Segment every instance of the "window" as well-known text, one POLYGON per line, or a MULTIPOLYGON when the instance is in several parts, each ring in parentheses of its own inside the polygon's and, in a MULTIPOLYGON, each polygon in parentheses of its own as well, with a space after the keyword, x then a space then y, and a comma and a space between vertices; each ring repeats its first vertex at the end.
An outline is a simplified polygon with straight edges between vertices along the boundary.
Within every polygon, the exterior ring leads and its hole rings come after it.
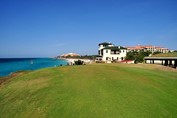
POLYGON ((116 50, 115 49, 114 54, 116 54, 116 50))
POLYGON ((108 50, 106 50, 106 53, 108 53, 108 50))

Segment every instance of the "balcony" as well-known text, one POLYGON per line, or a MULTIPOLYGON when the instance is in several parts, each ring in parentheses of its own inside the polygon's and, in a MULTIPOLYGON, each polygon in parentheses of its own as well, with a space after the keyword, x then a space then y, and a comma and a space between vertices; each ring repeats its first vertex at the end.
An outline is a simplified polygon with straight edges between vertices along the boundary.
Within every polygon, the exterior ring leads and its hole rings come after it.
POLYGON ((121 53, 118 51, 111 51, 112 56, 113 55, 117 55, 121 53))

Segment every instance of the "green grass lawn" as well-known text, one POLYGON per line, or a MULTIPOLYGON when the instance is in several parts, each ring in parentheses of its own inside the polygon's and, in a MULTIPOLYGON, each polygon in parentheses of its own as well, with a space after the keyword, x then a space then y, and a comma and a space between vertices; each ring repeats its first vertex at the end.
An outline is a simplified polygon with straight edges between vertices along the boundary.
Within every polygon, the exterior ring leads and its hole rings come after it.
POLYGON ((177 71, 172 69, 168 69, 159 65, 149 65, 139 64, 135 65, 121 64, 91 64, 93 65, 79 66, 71 66, 51 68, 43 69, 25 74, 20 75, 1 85, 0 88, 0 118, 43 118, 47 117, 52 118, 120 118, 159 118, 157 117, 168 118, 177 117, 177 71))

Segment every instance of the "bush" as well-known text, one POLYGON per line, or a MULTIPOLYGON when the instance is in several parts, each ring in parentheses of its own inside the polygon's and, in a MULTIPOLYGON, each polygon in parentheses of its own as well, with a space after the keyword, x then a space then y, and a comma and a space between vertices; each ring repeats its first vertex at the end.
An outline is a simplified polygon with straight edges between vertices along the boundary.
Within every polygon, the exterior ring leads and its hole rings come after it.
POLYGON ((84 62, 80 60, 76 60, 78 61, 75 61, 75 65, 83 65, 84 62))
POLYGON ((153 53, 153 55, 158 54, 162 53, 158 51, 157 51, 153 53))
POLYGON ((144 57, 149 56, 149 54, 152 52, 146 51, 131 51, 127 53, 127 55, 125 59, 128 60, 135 60, 135 63, 139 63, 143 62, 144 57))

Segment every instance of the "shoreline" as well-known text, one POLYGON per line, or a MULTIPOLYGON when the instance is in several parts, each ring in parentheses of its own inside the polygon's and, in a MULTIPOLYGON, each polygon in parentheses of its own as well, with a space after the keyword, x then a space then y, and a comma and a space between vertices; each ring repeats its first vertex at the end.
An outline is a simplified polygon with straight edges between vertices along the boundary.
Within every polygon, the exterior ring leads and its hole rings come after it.
POLYGON ((26 74, 32 71, 17 71, 15 72, 14 72, 6 76, 0 76, 0 86, 4 84, 14 78, 21 75, 26 74))
POLYGON ((63 66, 67 65, 67 62, 69 61, 63 60, 59 60, 55 58, 0 58, 0 66, 1 68, 0 73, 0 77, 4 77, 9 76, 13 73, 20 71, 29 71, 36 70, 44 68, 53 67, 57 67, 61 65, 63 66))
MULTIPOLYGON (((35 70, 19 70, 14 72, 13 72, 8 75, 4 76, 0 76, 0 85, 1 85, 7 82, 13 78, 19 75, 21 75, 35 70)), ((84 64, 89 64, 93 63, 93 60, 87 59, 81 59, 67 58, 56 58, 59 60, 63 60, 67 61, 69 67, 70 66, 75 65, 75 61, 76 61, 80 60, 84 62, 84 64)))
MULTIPOLYGON (((54 58, 52 59, 63 60, 67 62, 67 65, 63 65, 62 63, 62 65, 54 66, 55 67, 64 66, 68 66, 75 65, 75 61, 76 61, 80 60, 84 62, 84 64, 91 64, 93 61, 89 59, 81 59, 67 58, 54 58)), ((12 72, 7 75, 4 75, 0 76, 0 80, 5 78, 9 77, 15 73, 22 72, 31 71, 35 71, 30 69, 28 70, 23 69, 25 70, 19 70, 12 72)), ((45 67, 43 68, 48 68, 49 67, 45 67)), ((38 68, 41 69, 42 69, 42 68, 38 68)), ((34 69, 37 70, 39 69, 34 69)))

